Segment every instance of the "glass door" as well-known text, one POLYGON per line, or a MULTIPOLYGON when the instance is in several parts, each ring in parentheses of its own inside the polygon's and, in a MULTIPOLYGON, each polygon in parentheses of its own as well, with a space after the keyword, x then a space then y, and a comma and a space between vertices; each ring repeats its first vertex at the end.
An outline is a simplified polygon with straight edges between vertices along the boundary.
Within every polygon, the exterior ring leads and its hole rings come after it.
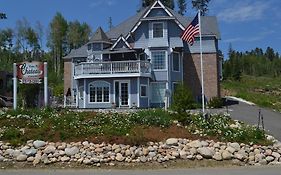
POLYGON ((120 82, 120 102, 121 102, 120 106, 129 106, 129 86, 128 82, 120 82))

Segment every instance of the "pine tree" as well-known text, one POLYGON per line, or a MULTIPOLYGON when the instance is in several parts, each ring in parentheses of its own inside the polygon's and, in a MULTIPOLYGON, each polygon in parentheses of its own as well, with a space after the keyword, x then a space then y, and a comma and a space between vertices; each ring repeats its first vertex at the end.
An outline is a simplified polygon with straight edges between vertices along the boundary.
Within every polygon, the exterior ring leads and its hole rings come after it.
POLYGON ((205 16, 207 14, 208 10, 208 2, 209 4, 210 0, 192 0, 192 2, 193 8, 194 8, 201 11, 201 16, 205 16))
POLYGON ((184 0, 178 0, 177 2, 179 10, 178 13, 182 15, 184 15, 184 14, 186 11, 186 1, 184 0))

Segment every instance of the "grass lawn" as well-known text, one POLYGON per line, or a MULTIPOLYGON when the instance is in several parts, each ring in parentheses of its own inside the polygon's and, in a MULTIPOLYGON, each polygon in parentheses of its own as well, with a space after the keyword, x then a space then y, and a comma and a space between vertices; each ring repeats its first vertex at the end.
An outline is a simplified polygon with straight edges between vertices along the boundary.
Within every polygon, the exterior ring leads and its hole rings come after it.
POLYGON ((172 112, 167 112, 160 109, 154 110, 142 110, 132 113, 107 113, 85 112, 76 112, 64 110, 58 111, 46 109, 40 110, 0 111, 0 140, 8 142, 15 146, 24 143, 28 140, 34 140, 39 139, 52 142, 63 141, 69 142, 74 141, 83 141, 87 140, 96 143, 106 142, 109 143, 118 143, 134 145, 138 145, 145 144, 150 141, 159 142, 172 137, 194 139, 210 139, 222 141, 226 141, 261 144, 269 144, 265 137, 265 132, 254 127, 232 120, 228 116, 216 115, 212 116, 207 120, 199 114, 192 115, 187 113, 183 114, 179 114, 172 112))
POLYGON ((248 76, 242 76, 242 79, 239 81, 226 80, 222 83, 222 87, 226 95, 229 95, 239 97, 252 102, 262 107, 264 107, 271 108, 276 110, 281 111, 281 78, 258 77, 248 76))

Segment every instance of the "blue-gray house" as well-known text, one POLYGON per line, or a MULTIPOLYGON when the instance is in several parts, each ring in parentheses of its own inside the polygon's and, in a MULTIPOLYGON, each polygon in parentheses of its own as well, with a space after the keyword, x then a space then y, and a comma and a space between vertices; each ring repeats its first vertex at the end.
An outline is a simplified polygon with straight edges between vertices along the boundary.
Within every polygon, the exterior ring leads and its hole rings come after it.
MULTIPOLYGON (((88 43, 76 50, 72 50, 70 54, 64 57, 64 86, 67 102, 79 108, 110 108, 114 107, 127 108, 136 107, 140 108, 159 107, 163 107, 166 99, 169 106, 171 102, 171 97, 166 98, 165 94, 172 94, 177 84, 183 82, 189 86, 196 98, 201 96, 199 44, 198 40, 191 46, 182 41, 180 37, 182 32, 192 19, 192 17, 185 17, 166 7, 160 1, 156 0, 154 4, 146 8, 105 33, 102 28, 98 28, 88 43)), ((202 26, 205 92, 207 100, 215 96, 220 96, 219 76, 220 72, 220 59, 218 55, 218 42, 220 35, 218 28, 216 17, 202 17, 202 26)))

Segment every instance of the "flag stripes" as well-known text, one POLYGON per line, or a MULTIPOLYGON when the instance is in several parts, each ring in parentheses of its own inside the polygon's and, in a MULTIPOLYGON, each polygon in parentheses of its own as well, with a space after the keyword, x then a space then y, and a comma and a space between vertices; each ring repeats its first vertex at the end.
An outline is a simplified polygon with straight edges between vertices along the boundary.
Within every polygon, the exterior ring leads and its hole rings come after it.
POLYGON ((193 20, 187 27, 183 32, 181 36, 181 39, 187 42, 191 45, 193 45, 195 38, 195 36, 199 34, 200 30, 198 18, 198 13, 195 18, 193 20))

